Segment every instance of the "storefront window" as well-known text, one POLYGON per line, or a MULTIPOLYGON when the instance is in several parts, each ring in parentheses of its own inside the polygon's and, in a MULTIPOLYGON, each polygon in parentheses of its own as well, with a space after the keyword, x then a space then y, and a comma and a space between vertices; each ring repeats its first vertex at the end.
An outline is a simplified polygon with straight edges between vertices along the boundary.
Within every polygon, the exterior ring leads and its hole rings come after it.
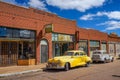
POLYGON ((0 37, 5 37, 7 34, 6 28, 2 27, 0 27, 0 37))
POLYGON ((58 34, 52 34, 52 41, 58 41, 58 34))
POLYGON ((75 41, 74 37, 75 39, 74 35, 62 34, 56 33, 52 33, 53 49, 53 58, 55 56, 59 56, 64 55, 65 51, 70 50, 74 50, 74 39, 75 41))
POLYGON ((114 54, 114 50, 115 52, 114 48, 114 44, 110 43, 112 44, 109 44, 109 52, 110 54, 114 54))
POLYGON ((30 38, 30 31, 28 30, 20 30, 20 37, 23 38, 30 38))
POLYGON ((74 50, 74 43, 72 42, 63 42, 65 43, 61 42, 57 42, 53 43, 53 57, 56 56, 60 56, 64 55, 65 51, 70 50, 74 50))
POLYGON ((12 51, 16 53, 13 53, 17 55, 16 58, 18 58, 18 59, 28 59, 28 58, 35 58, 35 31, 32 31, 32 30, 25 30, 25 29, 7 28, 7 27, 0 27, 0 38, 4 39, 2 40, 3 42, 1 42, 2 45, 1 46, 8 46, 8 47, 3 47, 1 51, 1 54, 3 54, 3 55, 8 55, 9 54, 9 52, 8 53, 7 52, 4 54, 4 52, 2 52, 2 51, 4 51, 4 48, 6 52, 8 50, 9 51, 9 48, 11 48, 11 51, 10 52, 12 52, 12 51), (15 52, 14 48, 12 46, 16 46, 15 50, 16 49, 16 52, 15 52), (12 46, 10 44, 12 43, 12 46), (5 42, 5 40, 7 41, 5 42), (5 44, 3 44, 4 42, 5 44), (10 43, 8 44, 8 43, 10 43), (15 43, 15 44, 14 44, 15 43), (10 46, 9 45, 10 45, 10 46))
POLYGON ((30 33, 30 38, 33 39, 35 38, 35 33, 36 32, 32 31, 30 33))
POLYGON ((34 42, 33 42, 23 41, 25 42, 21 42, 19 45, 19 51, 20 49, 19 54, 19 59, 28 59, 35 58, 35 49, 34 42), (23 48, 23 49, 22 50, 22 48, 23 48))
POLYGON ((82 50, 86 52, 87 55, 88 53, 88 44, 87 40, 80 40, 79 43, 79 50, 82 50))
POLYGON ((101 50, 107 50, 107 48, 105 47, 107 47, 105 43, 102 43, 101 46, 101 50))
POLYGON ((116 55, 120 54, 120 43, 117 43, 116 46, 116 55))
POLYGON ((90 47, 100 47, 100 45, 99 41, 90 41, 90 47))
POLYGON ((24 39, 22 38, 27 39, 34 39, 35 37, 35 32, 30 30, 18 29, 12 28, 0 27, 0 37, 7 38, 19 38, 19 39, 21 38, 24 39))
POLYGON ((12 36, 13 32, 11 28, 7 28, 7 36, 8 38, 12 38, 12 36))
POLYGON ((13 31, 12 36, 14 38, 19 38, 20 37, 19 34, 19 30, 17 29, 12 29, 12 33, 13 31))
POLYGON ((70 42, 69 44, 68 42, 68 50, 74 50, 74 43, 70 42))
POLYGON ((60 56, 61 54, 59 53, 61 53, 60 49, 61 49, 59 44, 57 43, 55 43, 55 56, 60 56))

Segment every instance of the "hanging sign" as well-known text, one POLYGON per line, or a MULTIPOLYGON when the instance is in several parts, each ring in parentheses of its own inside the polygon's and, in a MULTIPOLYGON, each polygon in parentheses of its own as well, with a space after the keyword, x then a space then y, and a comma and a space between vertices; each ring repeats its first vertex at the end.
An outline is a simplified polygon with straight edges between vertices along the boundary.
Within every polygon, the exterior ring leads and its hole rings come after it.
POLYGON ((45 26, 45 31, 46 33, 50 33, 53 32, 53 24, 48 24, 46 25, 45 26))

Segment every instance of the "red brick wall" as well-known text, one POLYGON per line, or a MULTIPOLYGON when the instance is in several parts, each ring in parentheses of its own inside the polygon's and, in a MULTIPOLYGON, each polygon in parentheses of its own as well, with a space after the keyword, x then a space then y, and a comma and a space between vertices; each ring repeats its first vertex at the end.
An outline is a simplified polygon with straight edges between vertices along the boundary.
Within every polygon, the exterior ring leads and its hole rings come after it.
MULTIPOLYGON (((108 39, 108 35, 107 34, 96 30, 90 29, 88 29, 78 28, 79 32, 79 40, 88 40, 88 55, 90 55, 90 51, 89 42, 91 40, 96 40, 100 41, 100 46, 101 44, 102 41, 106 41, 107 43, 108 39)), ((78 49, 78 42, 76 45, 76 49, 78 49)), ((102 47, 100 47, 100 48, 101 48, 102 47)))
POLYGON ((79 38, 82 39, 87 39, 85 40, 89 39, 89 33, 87 29, 79 28, 79 38))
POLYGON ((108 41, 116 42, 120 42, 120 37, 112 37, 108 36, 108 41))
POLYGON ((88 31, 89 35, 89 39, 92 40, 100 40, 107 41, 108 39, 108 38, 107 34, 96 30, 89 29, 88 31))
POLYGON ((91 29, 87 29, 79 28, 79 37, 80 39, 93 40, 100 40, 107 41, 108 40, 108 36, 107 33, 105 33, 95 30, 91 29))
POLYGON ((52 57, 52 40, 51 33, 49 33, 43 34, 43 36, 42 38, 40 32, 44 27, 44 25, 52 23, 54 26, 54 32, 60 33, 71 34, 75 34, 76 22, 77 21, 68 20, 60 17, 54 14, 53 14, 43 11, 31 8, 25 8, 17 6, 2 2, 0 2, 0 26, 5 26, 15 28, 19 28, 26 29, 35 30, 36 32, 36 47, 37 63, 39 63, 40 59, 40 40, 43 38, 47 39, 49 44, 49 57, 52 57))

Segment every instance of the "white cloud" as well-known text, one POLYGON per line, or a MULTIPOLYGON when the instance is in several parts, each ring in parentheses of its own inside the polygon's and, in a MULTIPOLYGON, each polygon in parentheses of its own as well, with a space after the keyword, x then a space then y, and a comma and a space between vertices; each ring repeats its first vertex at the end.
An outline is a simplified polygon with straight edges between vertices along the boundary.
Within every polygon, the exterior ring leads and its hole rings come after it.
POLYGON ((85 15, 80 18, 82 20, 93 20, 94 15, 90 14, 86 15, 85 15))
POLYGON ((109 12, 108 15, 105 16, 107 16, 111 19, 116 19, 120 20, 120 11, 115 11, 113 12, 109 12))
POLYGON ((77 10, 83 12, 84 12, 89 9, 96 7, 98 7, 102 6, 105 2, 107 0, 30 0, 27 2, 19 3, 15 0, 0 0, 3 1, 8 2, 14 4, 22 6, 27 7, 31 6, 32 7, 44 10, 47 10, 46 5, 46 4, 49 5, 57 7, 61 9, 70 10, 70 9, 73 10, 77 10))
POLYGON ((99 26, 104 25, 102 26, 107 26, 105 30, 103 31, 112 30, 120 29, 120 21, 107 21, 107 22, 99 24, 99 26))
POLYGON ((24 3, 19 3, 14 0, 0 0, 2 1, 13 4, 21 6, 28 7, 30 6, 31 7, 37 8, 43 10, 47 10, 46 5, 42 0, 29 0, 27 3, 23 2, 24 3))
POLYGON ((93 20, 94 17, 106 16, 107 17, 110 19, 113 19, 120 20, 120 11, 113 11, 109 12, 98 12, 95 14, 90 14, 84 15, 81 17, 79 18, 82 20, 93 20))
POLYGON ((30 0, 28 3, 31 7, 38 8, 38 9, 47 10, 45 3, 41 0, 30 0))
POLYGON ((46 2, 48 5, 55 6, 61 9, 67 9, 65 10, 72 9, 73 9, 83 12, 91 8, 96 7, 102 6, 104 4, 105 0, 46 0, 46 2))
POLYGON ((100 16, 106 15, 106 12, 99 12, 95 14, 90 14, 84 15, 81 17, 79 18, 82 20, 93 20, 95 18, 93 17, 100 16))

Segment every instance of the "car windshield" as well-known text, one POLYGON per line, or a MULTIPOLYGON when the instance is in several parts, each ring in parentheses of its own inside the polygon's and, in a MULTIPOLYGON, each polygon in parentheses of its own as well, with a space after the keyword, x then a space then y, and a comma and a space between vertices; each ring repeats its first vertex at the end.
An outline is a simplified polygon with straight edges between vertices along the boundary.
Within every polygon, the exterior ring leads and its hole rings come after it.
POLYGON ((93 52, 93 54, 101 54, 101 52, 93 52))
POLYGON ((67 56, 71 56, 75 53, 73 52, 65 52, 65 54, 63 55, 67 56))

